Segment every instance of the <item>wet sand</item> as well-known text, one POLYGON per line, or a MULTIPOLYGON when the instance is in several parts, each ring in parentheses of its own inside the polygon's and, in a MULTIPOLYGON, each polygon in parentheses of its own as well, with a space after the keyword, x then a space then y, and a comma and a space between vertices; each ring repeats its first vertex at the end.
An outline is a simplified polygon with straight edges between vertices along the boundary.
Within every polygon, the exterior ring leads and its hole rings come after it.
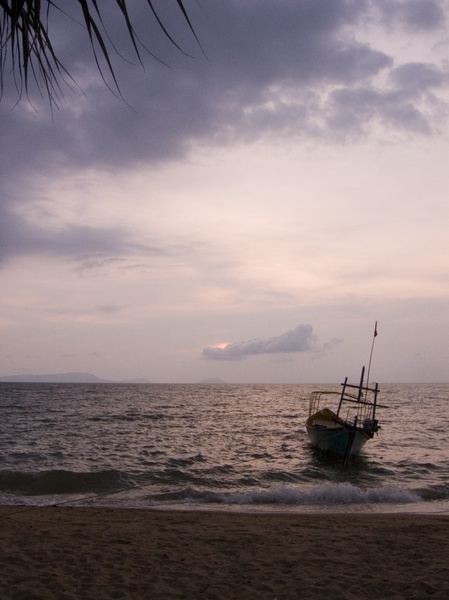
POLYGON ((310 514, 254 514, 186 511, 172 512, 162 511, 56 507, 35 508, 2 506, 0 510, 0 599, 5 600, 133 599, 164 600, 173 598, 215 600, 372 599, 400 598, 421 599, 449 599, 449 517, 436 515, 310 514))

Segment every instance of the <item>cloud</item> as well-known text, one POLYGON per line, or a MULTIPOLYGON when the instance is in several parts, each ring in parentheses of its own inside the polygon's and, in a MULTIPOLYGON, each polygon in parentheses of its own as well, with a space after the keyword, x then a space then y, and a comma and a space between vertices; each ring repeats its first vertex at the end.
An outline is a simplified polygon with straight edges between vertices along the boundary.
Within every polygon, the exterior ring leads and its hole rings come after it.
MULTIPOLYGON (((4 197, 0 204, 0 258, 3 263, 20 256, 46 256, 76 260, 82 269, 93 269, 108 263, 124 261, 123 257, 139 253, 145 256, 158 257, 166 256, 173 251, 155 243, 141 244, 133 240, 133 232, 122 225, 113 227, 100 224, 79 224, 61 221, 56 213, 52 215, 51 211, 40 210, 38 199, 34 203, 28 200, 15 201, 4 197)), ((31 189, 25 185, 26 192, 31 193, 31 189)))
POLYGON ((424 93, 429 89, 441 87, 449 82, 449 74, 438 69, 433 65, 424 63, 414 62, 401 65, 392 71, 391 78, 394 84, 405 93, 415 94, 413 93, 424 93))
MULTIPOLYGON (((2 126, 2 138, 7 150, 3 157, 9 169, 18 170, 25 161, 29 168, 42 171, 91 167, 124 169, 131 164, 147 164, 185 156, 193 143, 221 144, 238 139, 258 138, 267 133, 285 132, 323 138, 332 122, 316 123, 327 107, 326 94, 327 89, 351 89, 366 85, 384 71, 393 68, 394 58, 383 51, 348 34, 369 14, 367 4, 335 0, 259 2, 240 1, 192 6, 192 18, 209 60, 202 57, 189 58, 161 43, 157 35, 150 39, 158 56, 167 54, 168 68, 149 58, 145 59, 145 70, 138 64, 131 64, 117 57, 113 63, 126 103, 116 98, 106 87, 98 74, 82 28, 76 28, 70 20, 58 19, 59 46, 67 69, 79 79, 86 96, 67 90, 65 102, 50 123, 44 104, 37 103, 37 114, 23 103, 10 112, 8 104, 13 104, 14 95, 5 96, 2 104, 9 110, 2 126), (20 140, 20 161, 14 152, 20 140)), ((436 27, 444 19, 436 2, 420 3, 396 3, 389 13, 391 27, 412 21, 436 27)), ((120 20, 108 15, 112 35, 119 48, 123 42, 120 20)), ((173 18, 174 37, 183 39, 179 19, 173 18)), ((147 11, 142 8, 134 16, 136 23, 145 23, 147 11)), ((373 109, 381 108, 381 101, 373 109)))
POLYGON ((204 348, 202 352, 203 357, 207 359, 220 360, 241 360, 248 356, 266 354, 294 353, 312 351, 315 347, 315 337, 312 333, 312 326, 307 324, 303 324, 281 335, 268 338, 259 338, 252 340, 227 344, 224 348, 209 346, 204 348))
POLYGON ((401 22, 404 28, 410 29, 415 32, 418 31, 430 31, 440 28, 445 21, 445 15, 443 3, 439 0, 400 0, 398 1, 384 0, 379 1, 379 8, 382 12, 387 20, 391 19, 401 22))
POLYGON ((329 129, 333 131, 335 136, 340 136, 345 139, 366 135, 368 130, 374 123, 389 124, 396 130, 401 129, 410 133, 430 134, 433 128, 432 124, 426 115, 402 94, 379 91, 372 88, 360 88, 358 89, 340 89, 332 92, 328 118, 329 129))
MULTIPOLYGON (((434 0, 399 2, 348 2, 344 0, 284 0, 279 2, 232 0, 226 2, 192 3, 190 17, 207 55, 207 61, 186 29, 181 15, 164 4, 164 22, 170 23, 170 33, 195 59, 184 55, 172 47, 156 23, 150 21, 145 3, 134 3, 132 19, 137 25, 137 34, 155 55, 169 63, 169 68, 142 52, 144 68, 135 60, 131 63, 112 51, 115 72, 126 103, 110 92, 99 75, 83 28, 62 15, 53 15, 52 27, 63 63, 85 92, 67 89, 62 107, 51 115, 44 100, 32 97, 33 107, 24 100, 11 111, 17 99, 13 84, 5 87, 0 107, 1 151, 0 180, 0 232, 2 259, 33 252, 66 256, 83 247, 87 253, 120 254, 128 245, 128 232, 121 228, 70 226, 56 230, 47 226, 44 218, 29 220, 26 207, 37 203, 44 181, 69 176, 83 170, 124 172, 127 168, 150 167, 188 156, 192 148, 220 146, 272 137, 334 143, 357 137, 395 133, 429 135, 435 131, 444 114, 438 94, 448 81, 448 73, 441 64, 396 63, 393 55, 376 46, 375 35, 363 40, 363 28, 375 10, 374 28, 380 19, 388 20, 389 30, 422 28, 437 35, 444 22, 443 3, 434 0)), ((122 56, 133 57, 123 32, 122 17, 112 11, 106 15, 108 31, 122 56)))

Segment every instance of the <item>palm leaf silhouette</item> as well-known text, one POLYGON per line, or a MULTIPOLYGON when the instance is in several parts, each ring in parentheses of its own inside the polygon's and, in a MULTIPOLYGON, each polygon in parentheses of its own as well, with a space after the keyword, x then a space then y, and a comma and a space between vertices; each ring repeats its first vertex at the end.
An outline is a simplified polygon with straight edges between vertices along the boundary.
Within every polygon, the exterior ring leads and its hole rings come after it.
MULTIPOLYGON (((61 82, 76 84, 58 57, 49 34, 48 20, 50 11, 54 9, 64 14, 63 3, 57 0, 0 0, 0 100, 3 96, 5 77, 13 76, 19 99, 25 94, 28 98, 30 80, 34 81, 40 92, 46 95, 51 105, 59 105, 62 95, 61 82)), ((106 79, 101 65, 102 61, 113 80, 113 84, 120 95, 120 90, 108 48, 107 41, 114 47, 103 22, 102 14, 97 0, 73 0, 79 7, 82 18, 93 52, 95 62, 105 83, 106 79)), ((115 0, 125 29, 137 58, 141 62, 138 40, 130 17, 126 0, 115 0)), ((146 4, 166 37, 178 50, 183 51, 170 34, 155 8, 152 0, 141 0, 146 4)), ((202 50, 201 46, 182 0, 173 0, 199 46, 202 50)))

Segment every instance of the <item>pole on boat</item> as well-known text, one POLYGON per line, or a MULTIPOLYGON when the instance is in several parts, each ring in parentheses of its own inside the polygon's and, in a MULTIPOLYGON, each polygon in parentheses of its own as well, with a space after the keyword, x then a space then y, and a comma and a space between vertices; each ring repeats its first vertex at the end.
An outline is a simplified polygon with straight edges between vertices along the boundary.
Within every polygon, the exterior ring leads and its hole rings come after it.
POLYGON ((366 388, 370 387, 369 386, 369 381, 371 364, 373 353, 375 338, 376 338, 378 334, 377 329, 377 321, 375 321, 375 325, 372 343, 370 355, 369 364, 367 373, 367 377, 366 388))
MULTIPOLYGON (((361 374, 360 383, 358 389, 357 402, 361 402, 362 398, 363 382, 364 380, 365 366, 363 366, 361 374)), ((368 386, 368 381, 367 383, 367 388, 368 386)), ((369 375, 369 370, 368 373, 369 375)))
POLYGON ((348 434, 348 443, 345 454, 343 464, 344 465, 346 466, 350 457, 352 448, 354 442, 355 436, 355 432, 351 430, 348 434))
MULTIPOLYGON (((351 455, 352 447, 354 443, 355 439, 355 431, 351 430, 348 433, 348 442, 345 454, 344 456, 343 465, 347 465, 349 459, 351 455)), ((360 382, 358 387, 357 402, 360 403, 362 399, 362 390, 365 370, 365 366, 363 366, 361 374, 360 382)), ((355 417, 354 424, 356 428, 358 419, 359 408, 355 417)), ((346 384, 347 379, 346 377, 345 384, 346 384)), ((343 392, 342 397, 343 399, 343 392)))

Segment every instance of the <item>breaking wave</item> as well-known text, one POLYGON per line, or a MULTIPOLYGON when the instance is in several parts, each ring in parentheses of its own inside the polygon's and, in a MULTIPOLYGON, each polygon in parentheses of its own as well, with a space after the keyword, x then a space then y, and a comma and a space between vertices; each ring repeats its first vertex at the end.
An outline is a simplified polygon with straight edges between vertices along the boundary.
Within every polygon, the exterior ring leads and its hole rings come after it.
POLYGON ((388 485, 384 487, 368 489, 362 489, 349 483, 325 483, 311 488, 305 489, 289 486, 274 486, 268 489, 260 489, 239 493, 230 494, 223 498, 224 503, 241 504, 274 504, 297 505, 323 505, 346 504, 376 504, 381 503, 390 504, 418 502, 422 499, 415 493, 408 490, 403 490, 393 485, 388 485))

